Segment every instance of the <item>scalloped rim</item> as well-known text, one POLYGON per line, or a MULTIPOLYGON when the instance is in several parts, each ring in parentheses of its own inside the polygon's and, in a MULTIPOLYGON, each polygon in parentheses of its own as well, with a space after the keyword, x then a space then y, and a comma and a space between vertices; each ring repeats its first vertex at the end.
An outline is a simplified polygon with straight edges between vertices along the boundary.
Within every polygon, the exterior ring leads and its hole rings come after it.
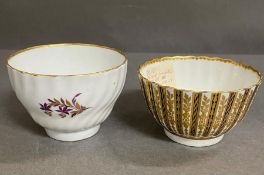
POLYGON ((218 57, 200 56, 196 56, 193 55, 189 56, 168 56, 157 58, 153 58, 140 65, 137 70, 138 76, 145 80, 149 82, 165 88, 172 88, 178 90, 191 92, 200 93, 226 93, 243 91, 243 90, 252 88, 253 87, 260 85, 262 81, 262 76, 260 72, 256 69, 251 66, 235 61, 231 59, 218 57), (198 91, 187 89, 183 89, 177 88, 170 86, 165 86, 157 82, 149 80, 149 79, 145 77, 141 74, 141 70, 145 67, 151 64, 157 63, 159 62, 166 61, 169 60, 200 60, 217 61, 231 64, 242 67, 242 68, 250 70, 256 74, 258 76, 259 80, 254 84, 248 87, 244 88, 240 88, 235 90, 219 91, 198 91))
POLYGON ((14 70, 23 74, 26 74, 34 76, 42 76, 54 77, 58 77, 77 76, 81 76, 92 75, 108 72, 117 69, 125 64, 128 60, 128 59, 123 52, 114 48, 109 47, 100 45, 84 43, 60 43, 56 44, 51 44, 39 45, 31 47, 26 48, 15 52, 8 57, 7 56, 6 62, 6 66, 14 70), (13 67, 9 64, 9 60, 18 55, 21 53, 27 52, 27 51, 39 48, 46 47, 55 47, 57 46, 88 46, 102 48, 106 49, 111 50, 120 54, 124 57, 124 61, 119 65, 112 67, 112 68, 96 72, 87 73, 81 74, 67 74, 63 75, 47 74, 40 74, 24 71, 18 69, 13 67))

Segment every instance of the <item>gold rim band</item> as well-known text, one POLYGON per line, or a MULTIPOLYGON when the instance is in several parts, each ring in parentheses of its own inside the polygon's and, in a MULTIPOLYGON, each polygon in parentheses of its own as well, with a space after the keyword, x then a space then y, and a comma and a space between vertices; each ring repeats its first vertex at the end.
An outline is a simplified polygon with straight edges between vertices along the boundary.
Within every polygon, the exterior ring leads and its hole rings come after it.
POLYGON ((60 77, 71 76, 82 76, 91 75, 108 72, 112 70, 117 69, 123 65, 128 61, 128 59, 123 52, 114 48, 94 44, 78 43, 60 43, 58 44, 51 44, 39 45, 31 47, 30 47, 17 51, 9 56, 6 61, 6 66, 7 66, 14 70, 23 74, 26 74, 34 76, 42 76, 57 77, 62 76, 60 77), (106 49, 111 50, 120 54, 124 57, 124 60, 121 64, 106 70, 96 72, 80 74, 59 75, 47 74, 40 74, 24 71, 18 69, 13 67, 9 64, 9 60, 10 60, 21 53, 27 52, 27 51, 39 48, 46 47, 55 47, 57 46, 88 46, 102 48, 106 49))
POLYGON ((231 59, 225 58, 216 57, 200 56, 196 56, 190 55, 192 56, 169 56, 158 58, 154 58, 148 61, 147 61, 139 66, 137 72, 139 76, 149 82, 157 85, 163 87, 168 88, 172 88, 178 90, 193 92, 198 93, 223 93, 236 92, 244 90, 261 84, 262 78, 262 76, 260 72, 256 69, 251 66, 235 61, 231 59), (258 76, 258 80, 257 83, 245 88, 241 88, 236 90, 224 91, 198 91, 187 89, 180 89, 170 86, 165 86, 160 84, 160 83, 152 81, 142 75, 141 72, 142 69, 147 66, 158 62, 166 61, 169 60, 201 60, 216 61, 233 64, 233 65, 242 67, 242 68, 253 71, 258 76))

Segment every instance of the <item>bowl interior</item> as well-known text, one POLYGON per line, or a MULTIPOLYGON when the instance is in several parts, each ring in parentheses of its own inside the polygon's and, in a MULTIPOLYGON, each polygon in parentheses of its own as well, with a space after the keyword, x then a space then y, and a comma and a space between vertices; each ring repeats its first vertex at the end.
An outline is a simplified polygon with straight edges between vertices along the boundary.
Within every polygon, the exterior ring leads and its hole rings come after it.
POLYGON ((23 51, 11 57, 8 61, 8 65, 15 69, 21 71, 35 74, 56 75, 71 75, 86 74, 104 71, 117 67, 123 64, 126 60, 125 56, 120 53, 119 52, 109 48, 94 45, 62 44, 57 44, 59 45, 43 46, 34 48, 23 51))
POLYGON ((191 90, 198 91, 234 91, 239 89, 251 87, 253 85, 257 84, 260 80, 260 75, 254 70, 246 66, 242 66, 242 65, 234 61, 225 61, 222 59, 196 59, 193 58, 189 59, 166 59, 159 61, 153 61, 149 63, 143 65, 139 70, 142 76, 149 80, 160 84, 164 86, 170 86, 179 89, 191 90))

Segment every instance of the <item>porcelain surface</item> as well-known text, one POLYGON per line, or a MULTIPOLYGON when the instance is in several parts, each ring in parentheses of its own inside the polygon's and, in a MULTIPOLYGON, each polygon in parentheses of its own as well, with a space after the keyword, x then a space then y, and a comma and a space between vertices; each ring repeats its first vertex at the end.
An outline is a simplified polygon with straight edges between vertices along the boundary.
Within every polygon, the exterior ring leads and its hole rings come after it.
POLYGON ((199 147, 212 145, 220 141, 223 137, 223 135, 239 123, 244 117, 261 82, 261 75, 257 70, 247 65, 230 60, 216 57, 196 56, 176 56, 174 57, 167 57, 154 59, 146 62, 139 67, 138 73, 142 88, 148 107, 155 119, 165 130, 167 136, 173 140, 182 144, 199 147))
POLYGON ((115 103, 123 88, 126 76, 127 66, 127 58, 120 52, 107 47, 88 44, 72 44, 59 44, 42 46, 38 46, 20 51, 11 56, 8 60, 7 65, 10 81, 17 97, 27 110, 32 117, 34 121, 46 129, 48 135, 58 140, 67 141, 73 141, 85 139, 95 134, 99 129, 100 125, 108 116, 112 110, 115 103))

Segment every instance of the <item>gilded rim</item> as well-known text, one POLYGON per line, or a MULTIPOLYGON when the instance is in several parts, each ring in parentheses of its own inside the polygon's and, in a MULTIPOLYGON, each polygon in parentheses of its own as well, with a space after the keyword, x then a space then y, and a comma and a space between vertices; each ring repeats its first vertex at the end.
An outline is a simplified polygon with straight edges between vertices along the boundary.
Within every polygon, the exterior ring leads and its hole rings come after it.
POLYGON ((140 65, 137 71, 138 75, 145 80, 153 84, 155 84, 161 87, 168 88, 172 88, 177 90, 190 92, 201 93, 221 93, 238 92, 261 84, 262 78, 262 76, 260 72, 256 69, 251 66, 235 61, 231 59, 225 58, 216 57, 202 56, 196 56, 190 55, 192 56, 169 56, 158 58, 154 58, 140 65), (165 61, 167 60, 201 60, 216 61, 233 64, 234 65, 239 66, 245 69, 250 70, 257 74, 258 78, 259 78, 258 82, 248 87, 230 91, 198 91, 187 89, 181 89, 170 86, 165 86, 157 82, 152 81, 145 77, 141 74, 141 69, 145 67, 154 63, 165 61))
POLYGON ((39 45, 31 47, 30 47, 17 51, 9 56, 6 61, 6 66, 9 67, 14 70, 23 74, 26 74, 34 76, 40 76, 57 77, 61 77, 76 76, 80 76, 93 75, 108 72, 117 69, 125 64, 128 60, 128 59, 123 52, 114 48, 109 47, 100 45, 83 43, 60 43, 56 44, 51 44, 39 45), (73 74, 65 75, 41 74, 31 73, 33 72, 22 71, 18 69, 13 67, 9 64, 9 60, 18 55, 21 53, 31 50, 44 47, 55 47, 57 46, 89 46, 107 49, 110 50, 111 50, 120 54, 124 57, 124 61, 119 65, 116 66, 109 69, 104 70, 96 72, 87 73, 81 74, 73 74))

